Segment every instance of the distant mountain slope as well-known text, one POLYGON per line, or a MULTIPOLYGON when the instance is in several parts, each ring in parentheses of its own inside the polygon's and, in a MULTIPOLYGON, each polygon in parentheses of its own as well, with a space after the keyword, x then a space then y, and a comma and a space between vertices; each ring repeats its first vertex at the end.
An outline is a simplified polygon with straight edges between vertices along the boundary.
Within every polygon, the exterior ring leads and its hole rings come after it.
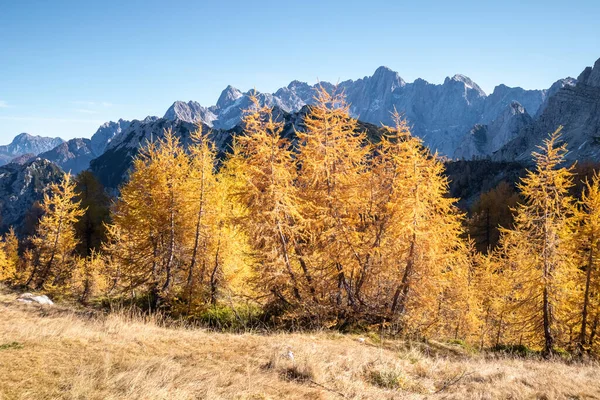
POLYGON ((10 226, 18 227, 22 222, 23 218, 34 202, 42 199, 44 190, 50 183, 57 182, 62 178, 63 173, 58 166, 48 160, 37 158, 24 164, 13 163, 0 167, 0 231, 4 231, 10 226))
MULTIPOLYGON (((124 181, 127 172, 132 164, 133 158, 138 152, 141 147, 154 140, 158 139, 164 135, 165 130, 170 129, 178 136, 183 143, 187 144, 190 137, 190 133, 196 129, 196 124, 178 119, 170 120, 163 118, 147 118, 141 121, 137 120, 132 121, 129 127, 125 130, 108 145, 104 153, 95 159, 91 161, 90 168, 106 188, 115 189, 124 181)), ((211 128, 205 126, 206 132, 211 128)))
MULTIPOLYGON (((152 141, 163 137, 165 130, 172 130, 180 139, 183 144, 187 146, 190 142, 190 133, 197 129, 198 124, 178 119, 172 120, 164 118, 148 118, 141 121, 133 120, 128 129, 124 131, 109 144, 105 152, 97 158, 91 161, 90 168, 104 186, 114 190, 125 180, 133 159, 141 147, 152 141)), ((288 113, 276 107, 274 111, 275 118, 284 122, 284 128, 282 135, 293 141, 297 138, 294 132, 304 130, 303 119, 308 111, 308 106, 304 106, 299 112, 288 113)), ((242 134, 243 130, 240 123, 231 129, 214 129, 202 123, 203 132, 207 134, 215 144, 221 156, 229 151, 235 135, 242 134)), ((381 127, 359 121, 358 129, 366 132, 370 139, 375 140, 381 133, 381 127)))
POLYGON ((454 154, 456 158, 463 159, 485 158, 501 148, 507 143, 512 140, 517 136, 521 129, 532 123, 532 119, 525 109, 519 102, 512 101, 499 116, 488 124, 476 124, 468 134, 464 136, 462 141, 454 154))
POLYGON ((27 133, 18 134, 9 145, 0 145, 0 165, 6 164, 16 157, 30 153, 36 155, 49 150, 64 142, 64 140, 58 137, 54 138, 37 136, 31 135, 27 133))
POLYGON ((38 155, 38 157, 46 159, 60 166, 65 172, 69 172, 72 174, 76 174, 89 168, 90 161, 103 153, 96 154, 92 149, 92 143, 90 139, 75 138, 63 143, 51 150, 38 155))
POLYGON ((92 135, 91 139, 91 149, 94 154, 99 155, 103 153, 106 147, 112 140, 116 136, 129 127, 130 121, 119 119, 117 122, 109 121, 100 126, 98 130, 92 135))
POLYGON ((548 100, 545 107, 532 123, 520 130, 517 136, 494 154, 494 159, 501 160, 526 160, 530 158, 530 154, 548 135, 562 125, 563 131, 562 139, 567 142, 569 151, 566 159, 573 160, 600 160, 600 59, 598 59, 593 67, 587 67, 578 78, 575 86, 568 84, 559 88, 548 100))

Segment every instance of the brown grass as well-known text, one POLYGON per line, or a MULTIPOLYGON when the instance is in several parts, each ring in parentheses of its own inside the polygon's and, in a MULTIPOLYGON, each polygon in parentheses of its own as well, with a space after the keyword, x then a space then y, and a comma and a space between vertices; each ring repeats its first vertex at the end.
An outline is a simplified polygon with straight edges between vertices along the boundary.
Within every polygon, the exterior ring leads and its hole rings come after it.
POLYGON ((437 399, 600 399, 600 370, 596 364, 581 364, 492 357, 480 354, 467 354, 460 346, 434 343, 427 346, 396 341, 380 340, 375 336, 360 344, 357 336, 326 332, 310 334, 225 334, 181 328, 166 328, 157 323, 120 314, 93 316, 66 306, 42 307, 14 302, 17 295, 0 286, 0 399, 341 399, 437 399), (293 361, 286 355, 293 351, 293 361))

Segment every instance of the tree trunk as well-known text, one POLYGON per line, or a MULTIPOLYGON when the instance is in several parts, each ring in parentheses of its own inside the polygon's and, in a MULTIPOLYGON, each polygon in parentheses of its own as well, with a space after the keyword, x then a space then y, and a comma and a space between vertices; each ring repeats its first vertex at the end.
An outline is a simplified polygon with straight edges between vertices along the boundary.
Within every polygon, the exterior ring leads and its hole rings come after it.
POLYGON ((416 236, 416 232, 413 232, 413 235, 411 243, 407 262, 401 282, 396 291, 394 295, 392 304, 391 309, 392 314, 396 313, 396 310, 398 310, 398 314, 402 316, 404 314, 407 302, 409 290, 410 290, 410 282, 414 267, 415 248, 416 236))
POLYGON ((548 357, 552 355, 553 351, 554 340, 551 329, 553 316, 552 311, 552 307, 550 303, 549 296, 548 288, 546 285, 543 290, 543 318, 544 340, 544 346, 543 353, 544 357, 548 357))
POLYGON ((190 311, 192 299, 193 285, 193 271, 195 267, 197 260, 197 256, 200 238, 201 234, 202 220, 204 213, 204 198, 205 188, 204 165, 202 165, 201 173, 201 177, 199 207, 195 232, 194 244, 193 251, 190 263, 188 270, 187 285, 188 289, 188 314, 190 311))
POLYGON ((588 353, 591 349, 597 332, 598 323, 600 319, 600 314, 597 314, 594 319, 591 327, 590 334, 588 342, 588 348, 589 346, 588 353))
POLYGON ((592 272, 594 255, 593 256, 594 246, 594 235, 592 234, 590 241, 590 249, 588 257, 588 262, 586 274, 586 279, 584 295, 584 299, 582 311, 582 320, 580 333, 579 337, 579 341, 577 344, 577 350, 579 354, 582 354, 586 341, 586 333, 587 325, 588 309, 590 288, 591 276, 592 272))
POLYGON ((290 261, 287 247, 287 243, 283 234, 279 221, 276 222, 278 231, 278 235, 280 240, 280 242, 282 249, 284 260, 285 265, 292 282, 294 297, 299 301, 301 301, 301 296, 298 287, 297 280, 292 268, 290 261))
POLYGON ((218 276, 217 276, 220 264, 219 259, 220 247, 220 243, 221 239, 219 235, 215 256, 215 261, 213 269, 211 274, 210 281, 210 290, 211 304, 216 305, 217 300, 216 298, 218 282, 218 276))
POLYGON ((304 256, 297 244, 295 247, 296 254, 298 255, 299 262, 308 285, 311 296, 315 304, 318 304, 318 300, 316 296, 316 291, 314 287, 313 280, 307 265, 304 256))
POLYGON ((51 270, 57 250, 59 240, 62 227, 62 218, 59 222, 56 233, 55 238, 52 249, 50 258, 46 265, 45 269, 43 271, 39 281, 36 286, 37 290, 41 290, 46 281, 51 270))
POLYGON ((160 304, 161 300, 159 291, 158 286, 157 260, 158 252, 158 240, 159 239, 155 238, 152 240, 153 244, 153 257, 151 271, 151 277, 152 283, 149 292, 149 304, 150 310, 156 310, 160 304))
POLYGON ((551 265, 548 258, 550 249, 550 241, 549 237, 550 233, 548 227, 549 220, 548 211, 548 206, 546 205, 544 216, 543 247, 542 251, 543 253, 543 290, 542 297, 543 319, 544 343, 544 348, 542 353, 544 357, 548 357, 552 355, 554 343, 554 340, 552 332, 553 313, 549 290, 551 275, 551 265))
POLYGON ((347 281, 342 265, 338 262, 336 262, 336 268, 338 272, 338 305, 341 305, 341 289, 343 288, 347 295, 347 304, 350 306, 354 306, 355 301, 354 300, 352 292, 349 285, 348 285, 347 281))
POLYGON ((169 249, 167 261, 165 268, 166 278, 162 290, 163 292, 167 292, 170 286, 172 275, 172 266, 174 257, 175 245, 175 223, 174 218, 175 208, 173 196, 174 196, 172 192, 171 197, 170 222, 169 243, 169 249))

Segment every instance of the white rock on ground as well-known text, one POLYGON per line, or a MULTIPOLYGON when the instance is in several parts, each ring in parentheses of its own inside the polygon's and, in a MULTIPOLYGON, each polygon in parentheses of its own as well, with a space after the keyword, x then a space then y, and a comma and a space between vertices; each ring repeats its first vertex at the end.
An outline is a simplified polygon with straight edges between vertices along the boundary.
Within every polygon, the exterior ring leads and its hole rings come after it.
POLYGON ((54 303, 45 295, 40 295, 36 296, 30 293, 24 293, 17 298, 17 301, 28 304, 35 303, 41 304, 44 305, 54 305, 54 303))

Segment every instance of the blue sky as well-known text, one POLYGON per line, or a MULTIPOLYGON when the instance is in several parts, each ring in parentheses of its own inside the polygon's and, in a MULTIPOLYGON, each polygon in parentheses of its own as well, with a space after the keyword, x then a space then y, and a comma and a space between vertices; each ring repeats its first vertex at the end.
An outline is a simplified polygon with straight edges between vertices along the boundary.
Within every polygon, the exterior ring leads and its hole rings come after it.
POLYGON ((68 138, 91 136, 100 124, 107 120, 143 118, 148 115, 162 115, 174 100, 197 100, 203 105, 213 105, 228 83, 243 90, 273 91, 295 79, 313 83, 319 80, 334 81, 370 76, 378 66, 385 65, 397 71, 408 82, 420 77, 437 84, 457 72, 469 76, 488 93, 499 83, 531 89, 548 87, 558 78, 577 75, 600 56, 600 1, 586 1, 444 1, 440 0, 400 1, 370 1, 307 0, 294 2, 280 1, 59 1, 0 0, 0 143, 7 143, 20 132, 68 138))

